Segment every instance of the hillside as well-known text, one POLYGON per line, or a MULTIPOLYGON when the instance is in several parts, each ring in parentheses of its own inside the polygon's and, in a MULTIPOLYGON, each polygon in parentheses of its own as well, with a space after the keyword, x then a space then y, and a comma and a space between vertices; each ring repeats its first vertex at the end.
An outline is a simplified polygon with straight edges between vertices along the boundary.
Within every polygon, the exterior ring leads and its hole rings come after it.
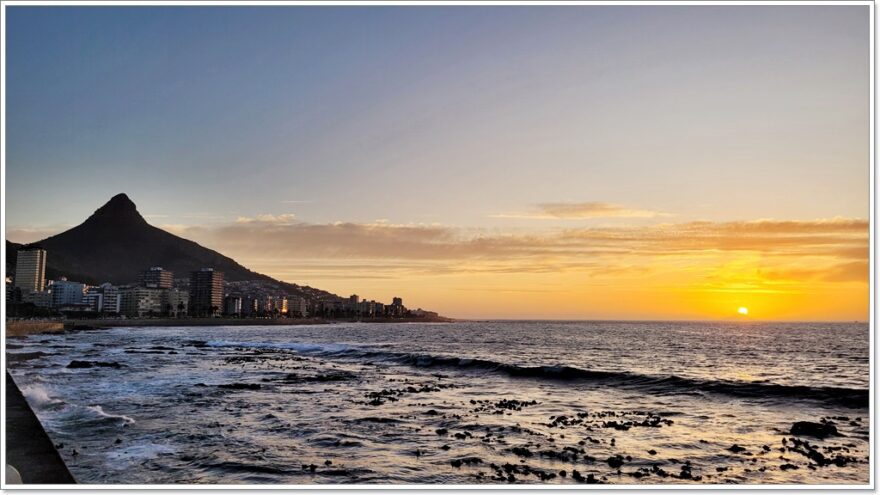
MULTIPOLYGON (((71 279, 93 284, 108 282, 115 284, 135 283, 144 269, 153 266, 160 266, 175 273, 175 277, 186 277, 192 271, 205 267, 212 267, 224 273, 227 281, 259 280, 278 284, 280 288, 292 294, 304 294, 300 286, 276 280, 266 275, 251 271, 234 260, 217 252, 148 224, 138 211, 135 204, 124 194, 118 194, 97 210, 83 223, 64 232, 34 243, 47 250, 47 278, 56 278, 63 275, 71 279)), ((14 260, 15 252, 21 245, 7 241, 7 260, 14 260)), ((332 294, 320 291, 326 298, 337 298, 332 294)))

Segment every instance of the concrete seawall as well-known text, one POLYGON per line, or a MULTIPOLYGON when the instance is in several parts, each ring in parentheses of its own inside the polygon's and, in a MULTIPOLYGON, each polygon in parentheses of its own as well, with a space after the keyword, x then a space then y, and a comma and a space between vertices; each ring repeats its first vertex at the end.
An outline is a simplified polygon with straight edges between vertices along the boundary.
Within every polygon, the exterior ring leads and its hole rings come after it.
POLYGON ((6 461, 18 471, 24 484, 72 484, 76 482, 39 421, 8 372, 6 372, 6 461))

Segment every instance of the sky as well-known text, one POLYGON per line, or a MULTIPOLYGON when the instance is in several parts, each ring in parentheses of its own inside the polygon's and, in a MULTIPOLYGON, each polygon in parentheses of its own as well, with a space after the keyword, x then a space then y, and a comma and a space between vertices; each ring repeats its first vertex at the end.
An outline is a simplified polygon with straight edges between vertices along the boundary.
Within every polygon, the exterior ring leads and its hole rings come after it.
POLYGON ((76 225, 115 194, 125 191, 150 223, 220 251, 253 269, 287 281, 383 301, 402 295, 404 303, 463 318, 592 318, 673 319, 736 318, 742 306, 756 319, 861 320, 868 319, 869 117, 869 11, 867 6, 812 6, 126 7, 6 7, 6 236, 15 242, 32 242, 76 225))

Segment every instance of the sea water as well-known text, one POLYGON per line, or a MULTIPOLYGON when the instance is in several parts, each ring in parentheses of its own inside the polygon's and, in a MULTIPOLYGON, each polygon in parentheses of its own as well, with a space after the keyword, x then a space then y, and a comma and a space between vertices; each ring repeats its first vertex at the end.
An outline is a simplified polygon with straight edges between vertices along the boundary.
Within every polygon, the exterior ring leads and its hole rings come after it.
POLYGON ((79 483, 262 483, 285 484, 318 483, 606 483, 617 484, 726 483, 865 484, 869 479, 869 331, 867 323, 597 322, 488 321, 439 324, 349 324, 289 326, 128 328, 6 339, 10 371, 79 483), (838 434, 822 438, 791 434, 792 425, 800 420, 833 426, 838 434))

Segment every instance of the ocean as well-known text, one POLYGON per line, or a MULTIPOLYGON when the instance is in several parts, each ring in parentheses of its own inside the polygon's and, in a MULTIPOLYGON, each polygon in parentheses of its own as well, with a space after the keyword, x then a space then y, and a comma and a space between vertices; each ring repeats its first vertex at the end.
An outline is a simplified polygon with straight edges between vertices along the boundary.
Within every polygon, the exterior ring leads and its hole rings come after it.
POLYGON ((294 326, 124 328, 7 339, 8 368, 79 483, 150 484, 185 483, 238 484, 381 483, 442 484, 541 483, 677 484, 865 484, 869 482, 869 325, 865 323, 614 322, 487 321, 440 324, 346 324, 294 326))

